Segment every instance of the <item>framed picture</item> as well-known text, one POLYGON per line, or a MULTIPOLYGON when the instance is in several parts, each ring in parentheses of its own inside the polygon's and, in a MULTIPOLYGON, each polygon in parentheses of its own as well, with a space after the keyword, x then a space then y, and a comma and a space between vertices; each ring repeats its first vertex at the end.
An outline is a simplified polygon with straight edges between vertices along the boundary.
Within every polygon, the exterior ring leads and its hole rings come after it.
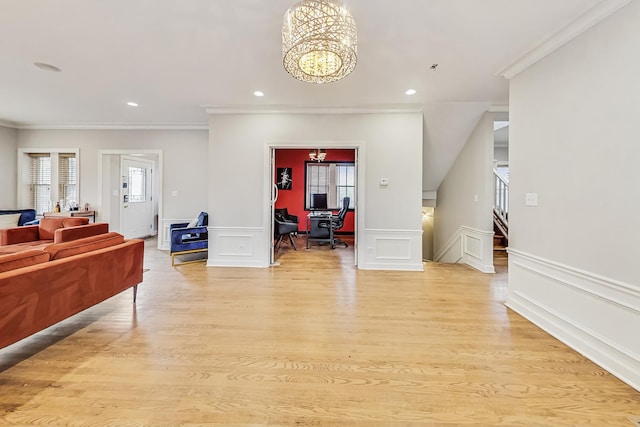
POLYGON ((277 188, 283 190, 290 190, 292 187, 292 168, 288 167, 284 167, 282 168, 277 168, 277 174, 276 178, 277 180, 277 188))

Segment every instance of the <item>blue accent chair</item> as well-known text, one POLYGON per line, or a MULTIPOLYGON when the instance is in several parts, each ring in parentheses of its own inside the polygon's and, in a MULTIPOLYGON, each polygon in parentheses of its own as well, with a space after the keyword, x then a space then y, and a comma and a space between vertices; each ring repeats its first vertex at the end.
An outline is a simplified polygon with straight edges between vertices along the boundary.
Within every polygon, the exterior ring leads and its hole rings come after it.
MULTIPOLYGON (((179 223, 170 225, 171 240, 170 245, 170 252, 172 263, 172 267, 175 266, 175 256, 208 251, 208 232, 207 228, 208 222, 208 214, 205 212, 201 212, 198 217, 195 226, 189 227, 189 223, 179 223)), ((185 264, 193 262, 206 261, 206 258, 182 262, 179 264, 185 264)))
POLYGON ((26 223, 36 220, 36 209, 19 209, 17 210, 0 210, 0 215, 9 214, 16 214, 20 213, 21 215, 18 222, 18 226, 31 225, 26 223))

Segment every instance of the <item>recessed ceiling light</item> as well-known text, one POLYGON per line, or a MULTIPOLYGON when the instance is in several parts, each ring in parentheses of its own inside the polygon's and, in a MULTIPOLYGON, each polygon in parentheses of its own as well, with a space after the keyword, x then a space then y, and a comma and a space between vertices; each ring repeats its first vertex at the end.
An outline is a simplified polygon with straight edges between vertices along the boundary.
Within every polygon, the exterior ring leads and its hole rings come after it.
POLYGON ((42 70, 53 72, 61 72, 61 69, 57 67, 50 64, 39 62, 35 62, 34 65, 38 68, 42 70))
POLYGON ((417 91, 414 89, 409 89, 404 93, 407 95, 412 95, 416 94, 417 91))
POLYGON ((127 102, 127 105, 133 107, 137 107, 138 105, 137 103, 133 102, 127 102))
POLYGON ((255 95, 253 96, 260 97, 264 96, 264 93, 261 91, 255 91, 253 94, 255 95))

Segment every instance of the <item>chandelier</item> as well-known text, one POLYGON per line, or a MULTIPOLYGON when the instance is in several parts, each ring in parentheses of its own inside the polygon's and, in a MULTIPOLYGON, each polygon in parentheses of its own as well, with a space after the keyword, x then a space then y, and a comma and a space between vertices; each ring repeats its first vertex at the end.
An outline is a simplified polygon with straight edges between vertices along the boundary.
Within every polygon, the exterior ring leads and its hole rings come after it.
POLYGON ((290 8, 284 16, 282 33, 283 55, 284 68, 295 78, 304 82, 317 83, 325 83, 340 80, 352 72, 356 65, 357 59, 357 31, 354 19, 346 7, 337 0, 302 0, 290 8))
POLYGON ((315 150, 311 149, 309 153, 309 157, 311 161, 316 161, 321 162, 325 160, 327 154, 325 149, 319 149, 315 150))

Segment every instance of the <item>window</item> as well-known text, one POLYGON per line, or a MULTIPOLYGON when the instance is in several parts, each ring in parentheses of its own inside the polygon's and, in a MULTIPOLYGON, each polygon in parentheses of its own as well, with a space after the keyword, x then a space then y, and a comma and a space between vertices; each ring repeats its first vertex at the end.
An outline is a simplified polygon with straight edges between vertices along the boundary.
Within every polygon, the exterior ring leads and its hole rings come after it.
POLYGON ((131 203, 146 202, 146 172, 145 168, 137 167, 129 167, 129 194, 128 201, 131 203))
POLYGON ((77 185, 77 161, 75 154, 67 153, 60 153, 58 157, 59 161, 58 175, 59 177, 59 199, 64 201, 63 203, 63 207, 74 206, 78 204, 77 185))
POLYGON ((37 213, 47 212, 52 210, 51 193, 51 158, 49 153, 29 153, 30 173, 29 191, 30 197, 30 201, 29 206, 36 209, 37 213))
POLYGON ((19 149, 19 182, 18 201, 20 205, 36 209, 37 214, 52 211, 58 202, 61 208, 65 210, 77 205, 79 200, 78 163, 78 150, 67 150, 47 151, 35 149, 19 149))
POLYGON ((352 209, 355 205, 355 167, 354 163, 345 163, 325 162, 321 163, 313 162, 306 162, 305 186, 306 188, 305 207, 306 211, 310 209, 312 194, 327 194, 328 204, 328 209, 341 209, 344 196, 350 196, 350 203, 349 208, 352 209))

